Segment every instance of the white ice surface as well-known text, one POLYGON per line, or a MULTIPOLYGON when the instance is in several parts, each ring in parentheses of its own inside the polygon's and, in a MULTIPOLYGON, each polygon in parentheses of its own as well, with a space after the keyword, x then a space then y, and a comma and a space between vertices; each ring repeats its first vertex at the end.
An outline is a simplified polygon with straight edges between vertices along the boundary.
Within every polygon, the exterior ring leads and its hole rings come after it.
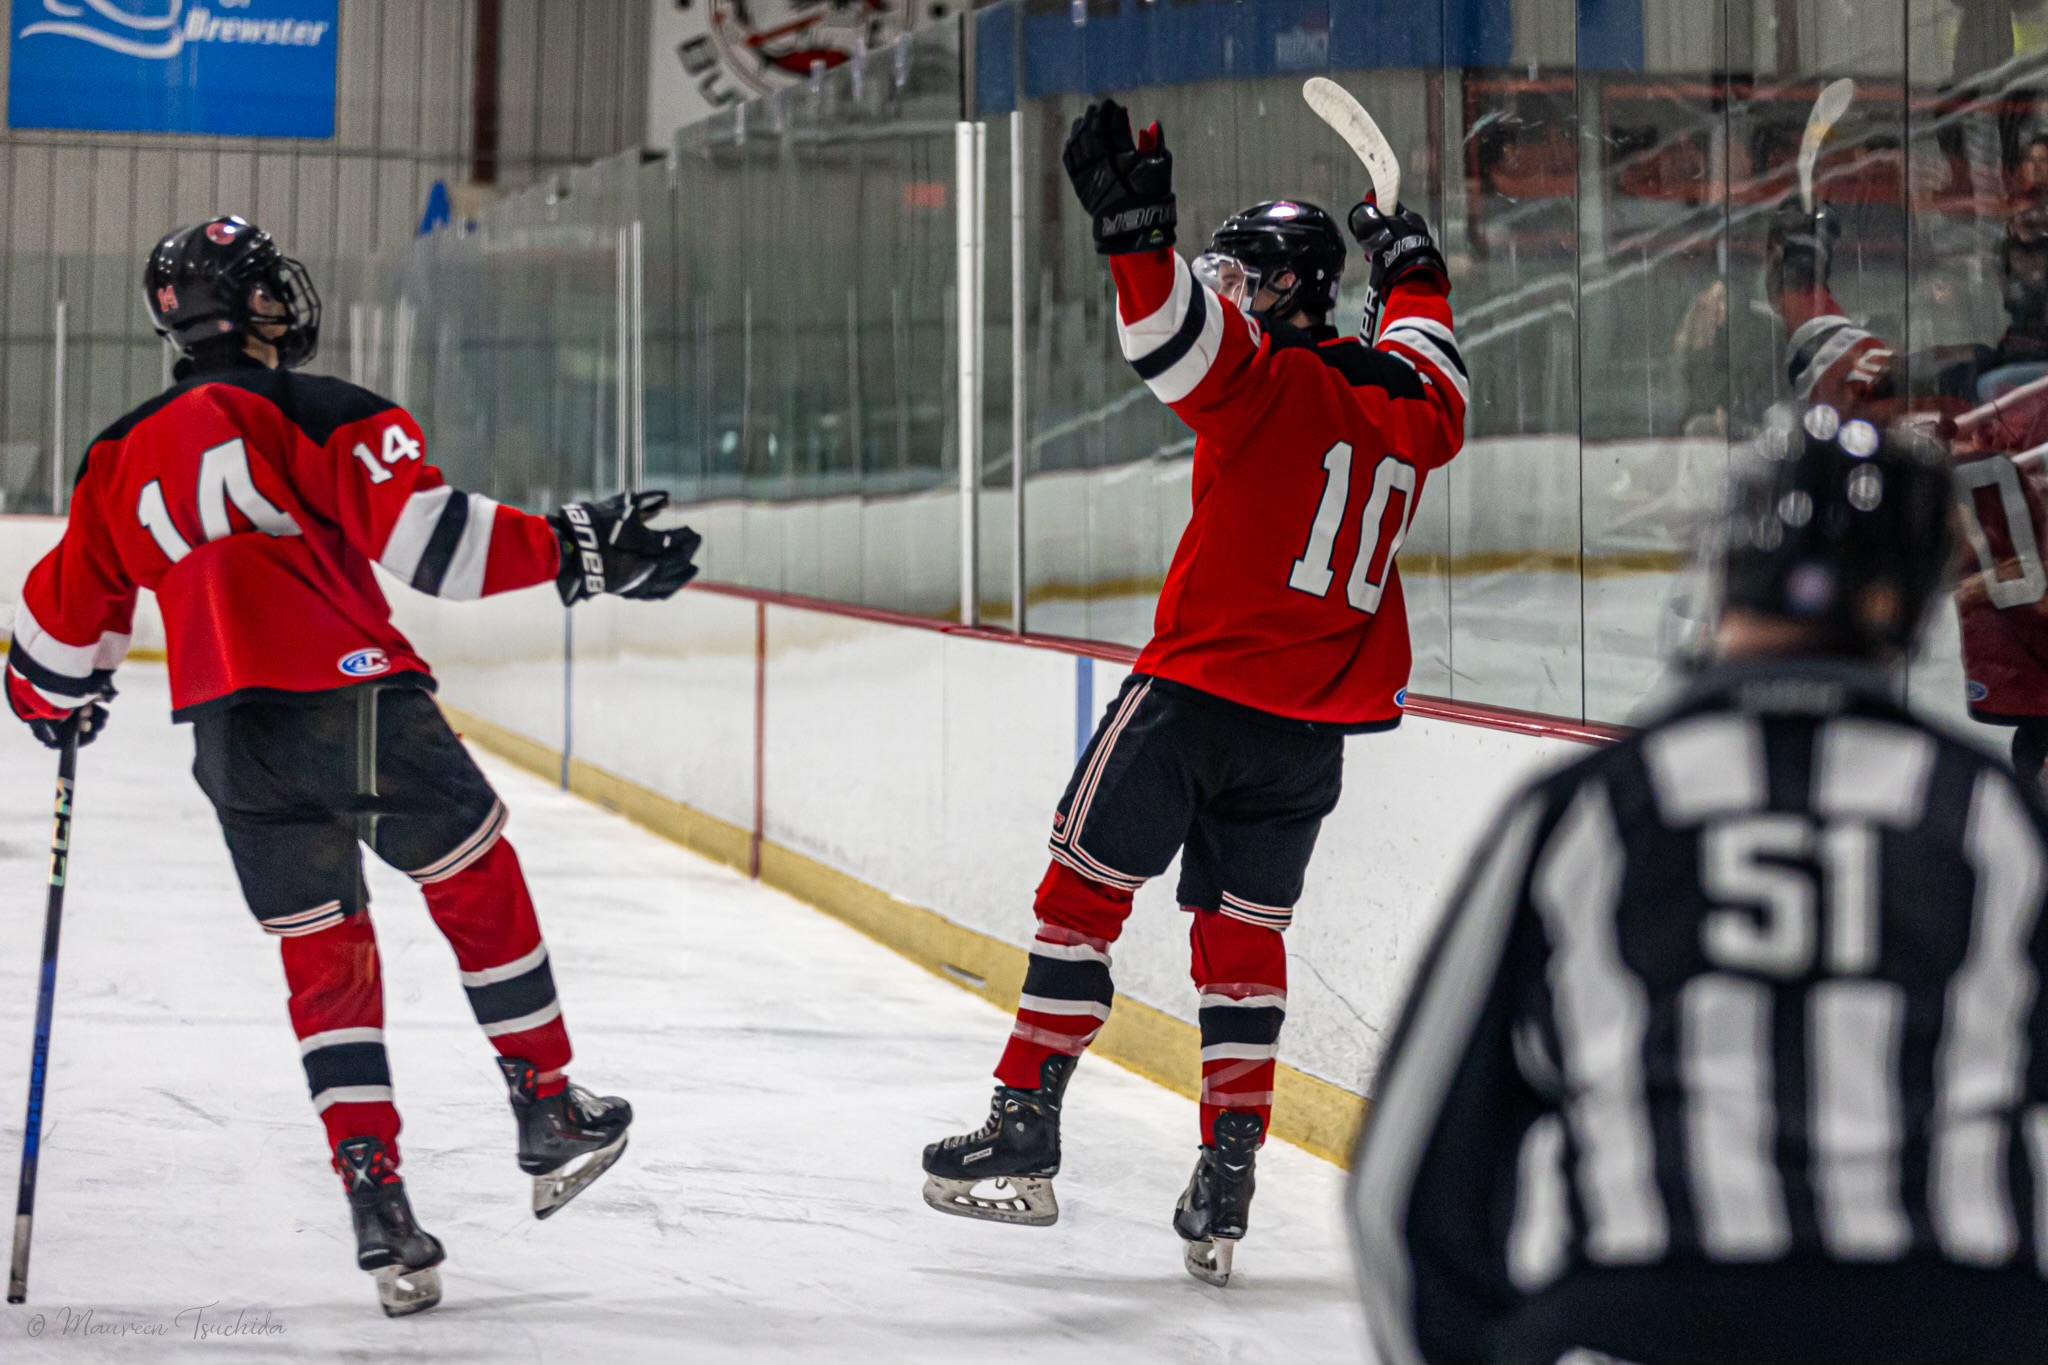
MULTIPOLYGON (((373 863, 391 1053, 414 1207, 449 1247, 444 1306, 419 1318, 385 1321, 353 1259, 345 1208, 305 1092, 273 944, 246 915, 209 808, 189 777, 190 730, 170 726, 161 670, 131 667, 108 735, 81 755, 73 870, 60 973, 30 1305, 0 1309, 0 1360, 10 1364, 168 1358, 279 1361, 1168 1361, 1356 1361, 1366 1353, 1338 1216, 1340 1173, 1285 1143, 1269 1146, 1237 1284, 1218 1292, 1187 1278, 1167 1218, 1194 1156, 1194 1106, 1105 1062, 1087 1062, 1070 1093, 1061 1224, 1043 1231, 938 1216, 919 1200, 921 1143, 980 1121, 1005 1018, 820 914, 487 757, 484 764, 514 813, 511 834, 530 872, 585 1083, 629 1096, 638 1115, 628 1156, 598 1185, 546 1224, 531 1219, 498 1079, 443 945, 410 884, 373 863), (195 1343, 193 1308, 210 1324, 269 1319, 282 1333, 195 1343)), ((0 726, 0 1172, 13 1189, 43 910, 52 757, 11 721, 0 726)))

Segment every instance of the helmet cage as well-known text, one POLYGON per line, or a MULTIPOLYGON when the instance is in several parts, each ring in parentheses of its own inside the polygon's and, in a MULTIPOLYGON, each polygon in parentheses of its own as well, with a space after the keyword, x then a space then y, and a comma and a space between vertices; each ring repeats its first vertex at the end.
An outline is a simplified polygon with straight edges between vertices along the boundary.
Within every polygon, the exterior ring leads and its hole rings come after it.
MULTIPOLYGON (((266 326, 280 322, 285 330, 274 340, 260 337, 276 347, 281 368, 298 368, 312 359, 317 350, 322 310, 321 301, 309 273, 299 260, 277 253, 274 246, 270 246, 273 260, 267 273, 258 283, 269 296, 286 309, 282 318, 266 318, 251 313, 251 325, 266 326)), ((242 306, 249 308, 246 294, 242 306)))

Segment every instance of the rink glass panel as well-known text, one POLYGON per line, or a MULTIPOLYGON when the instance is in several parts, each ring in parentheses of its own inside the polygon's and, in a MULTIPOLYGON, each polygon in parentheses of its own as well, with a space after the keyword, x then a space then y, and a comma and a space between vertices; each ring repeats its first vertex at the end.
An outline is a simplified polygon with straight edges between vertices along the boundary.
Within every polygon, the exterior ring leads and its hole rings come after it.
MULTIPOLYGON (((533 508, 619 486, 619 229, 640 223, 646 477, 689 507, 712 577, 949 619, 962 611, 954 126, 964 115, 986 124, 978 604, 984 621, 1011 625, 1013 480, 1022 460, 1023 591, 1031 631, 1138 645, 1189 509, 1191 435, 1137 380, 1117 350, 1113 289, 1058 162, 1067 127, 1091 99, 1110 94, 1163 125, 1174 154, 1182 252, 1193 255, 1227 213, 1265 198, 1307 197, 1341 218, 1365 188, 1363 169, 1299 98, 1307 74, 1333 74, 1374 112, 1404 163, 1404 196, 1439 233, 1472 387, 1466 452, 1428 480, 1401 559, 1421 692, 1590 719, 1626 720, 1672 681, 1667 661, 1690 620, 1673 591, 1730 460, 1769 403, 1788 396, 1784 330, 1763 291, 1767 221, 1794 186, 1798 138, 1821 87, 1850 75, 1858 96, 1821 158, 1820 187, 1845 228, 1832 283, 1852 316, 1905 347, 1994 340, 2003 326, 1994 251, 2029 135, 2044 32, 1969 32, 1947 0, 1652 0, 1636 7, 1549 0, 1265 0, 1257 4, 1029 0, 990 7, 684 129, 670 148, 565 173, 493 207, 474 232, 443 232, 339 280, 330 318, 380 318, 383 373, 402 365, 437 454, 456 481, 533 508), (1023 309, 1011 316, 1011 119, 1022 151, 1023 309), (1013 451, 1011 355, 1021 328, 1025 448, 1013 451)), ((24 359, 7 371, 7 442, 32 425, 48 376, 24 359)), ((23 261, 8 289, 47 296, 54 264, 23 261)), ((1363 280, 1354 261, 1335 321, 1355 327, 1363 280)), ((1947 691, 1953 669, 1924 671, 1917 685, 1947 691)))
MULTIPOLYGON (((67 490, 90 437, 161 389, 165 360, 140 297, 139 276, 146 252, 166 231, 230 211, 252 218, 311 269, 328 307, 316 370, 392 386, 393 305, 400 289, 393 265, 415 235, 429 189, 436 181, 458 182, 470 172, 474 0, 340 0, 334 137, 308 140, 0 128, 0 515, 50 512, 53 482, 67 490), (57 414, 55 319, 60 299, 66 312, 63 411, 57 414), (349 304, 382 304, 386 310, 373 348, 372 312, 352 321, 349 304)), ((635 136, 644 119, 648 0, 506 0, 501 12, 499 184, 521 186, 581 164, 635 136)), ((413 336, 427 366, 441 331, 437 325, 413 336)), ((0 84, 10 54, 0 44, 0 84)), ((447 317, 458 340, 473 336, 447 317)))

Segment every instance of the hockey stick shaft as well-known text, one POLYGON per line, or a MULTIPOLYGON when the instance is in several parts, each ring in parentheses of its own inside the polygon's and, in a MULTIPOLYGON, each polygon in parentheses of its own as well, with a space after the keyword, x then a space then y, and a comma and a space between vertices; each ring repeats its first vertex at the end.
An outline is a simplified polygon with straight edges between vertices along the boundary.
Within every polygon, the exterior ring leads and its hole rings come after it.
POLYGON ((68 869, 73 790, 75 783, 79 729, 74 721, 68 728, 60 753, 46 913, 10 1274, 8 1303, 19 1304, 25 1302, 31 1240, 61 924, 68 869))
MULTIPOLYGON (((378 819, 374 806, 378 791, 377 777, 380 685, 372 683, 357 688, 356 755, 356 790, 360 807, 356 820, 356 833, 359 842, 375 851, 378 819)), ((361 855, 357 852, 357 901, 351 913, 365 913, 369 907, 369 895, 361 855)))

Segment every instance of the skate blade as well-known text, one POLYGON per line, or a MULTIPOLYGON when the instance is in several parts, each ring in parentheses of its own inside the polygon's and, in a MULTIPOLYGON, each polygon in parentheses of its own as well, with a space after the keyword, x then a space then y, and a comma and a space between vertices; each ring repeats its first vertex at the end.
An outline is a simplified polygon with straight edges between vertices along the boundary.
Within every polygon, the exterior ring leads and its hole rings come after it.
POLYGON ((1058 1221, 1059 1211, 1051 1178, 1005 1178, 981 1181, 928 1176, 922 1193, 926 1203, 935 1210, 960 1216, 1026 1226, 1050 1226, 1058 1221), (978 1186, 989 1186, 989 1193, 977 1193, 978 1186))
POLYGON ((395 1318, 423 1312, 434 1307, 442 1300, 442 1290, 438 1270, 432 1266, 409 1269, 400 1265, 389 1265, 373 1271, 380 1304, 386 1316, 395 1318))
POLYGON ((1188 1273, 1202 1282, 1218 1287, 1226 1287, 1232 1274, 1235 1239, 1189 1241, 1184 1244, 1184 1263, 1188 1273))
POLYGON ((545 1220, 585 1190, 622 1157, 629 1136, 622 1133, 617 1141, 580 1159, 580 1164, 573 1163, 533 1178, 533 1214, 538 1219, 545 1220))

